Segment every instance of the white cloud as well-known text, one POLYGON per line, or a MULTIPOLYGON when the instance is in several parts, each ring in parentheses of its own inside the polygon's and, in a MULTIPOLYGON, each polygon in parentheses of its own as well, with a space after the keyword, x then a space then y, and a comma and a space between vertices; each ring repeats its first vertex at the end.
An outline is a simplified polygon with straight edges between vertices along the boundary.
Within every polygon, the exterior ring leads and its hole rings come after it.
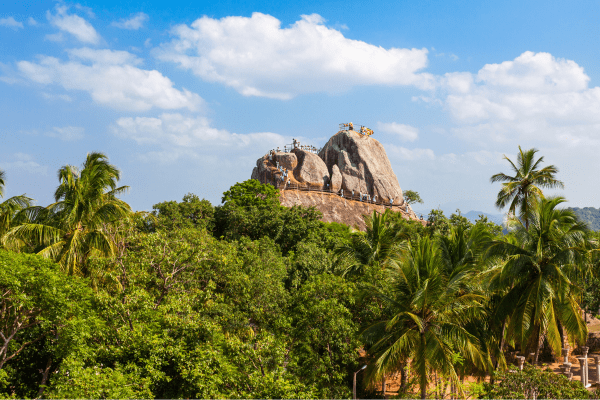
POLYGON ((68 126, 64 127, 53 127, 52 131, 46 133, 46 136, 50 137, 57 138, 64 141, 75 141, 80 140, 84 138, 84 131, 85 131, 83 127, 68 126))
POLYGON ((85 47, 83 48, 66 50, 71 59, 76 59, 90 62, 94 64, 113 65, 119 65, 126 64, 137 65, 142 64, 143 61, 135 55, 126 51, 122 51, 105 49, 93 49, 85 47))
POLYGON ((39 24, 34 18, 30 17, 27 20, 28 25, 33 26, 39 26, 39 24))
POLYGON ((31 174, 36 175, 47 175, 47 171, 48 167, 35 162, 33 156, 25 153, 15 153, 13 156, 14 161, 0 162, 0 169, 8 171, 25 171, 31 174))
POLYGON ((111 25, 122 29, 135 30, 142 28, 145 22, 149 19, 148 15, 142 12, 140 12, 127 19, 122 19, 119 21, 112 22, 111 25))
POLYGON ((378 122, 377 126, 380 131, 394 134, 399 136, 401 140, 410 142, 414 142, 418 137, 419 132, 418 128, 413 127, 409 125, 401 124, 395 122, 387 123, 378 122))
MULTIPOLYGON (((85 19, 75 14, 68 14, 69 7, 60 4, 55 7, 56 14, 52 14, 49 10, 47 13, 47 18, 49 22, 60 30, 68 33, 74 36, 78 40, 85 43, 96 44, 100 42, 100 37, 92 25, 85 19)), ((47 35, 46 38, 52 40, 62 39, 62 36, 58 36, 56 35, 47 35)))
POLYGON ((562 141, 570 145, 598 143, 597 134, 600 123, 600 87, 588 87, 590 78, 586 75, 584 69, 572 60, 558 59, 547 53, 525 52, 513 60, 495 64, 487 64, 475 74, 465 72, 459 73, 448 73, 439 79, 442 95, 424 100, 434 103, 436 99, 442 102, 458 125, 453 130, 455 134, 469 140, 475 141, 482 145, 493 143, 510 143, 542 140, 556 145, 562 141))
POLYGON ((64 94, 55 94, 44 92, 43 91, 42 96, 45 98, 49 100, 60 100, 68 102, 72 102, 72 97, 68 95, 64 94))
POLYGON ((429 74, 418 72, 428 65, 427 49, 407 49, 393 48, 387 49, 360 41, 348 39, 338 30, 325 26, 323 18, 316 14, 306 15, 289 27, 283 29, 279 20, 269 15, 254 12, 251 17, 227 17, 220 20, 206 17, 198 19, 190 25, 177 25, 172 31, 174 38, 170 43, 165 43, 154 52, 159 59, 176 63, 206 81, 221 83, 233 88, 244 96, 260 96, 281 99, 288 99, 302 93, 322 92, 337 93, 358 85, 415 85, 421 88, 431 87, 434 78, 429 74))
POLYGON ((436 157, 432 149, 419 148, 409 149, 401 146, 397 146, 392 144, 387 144, 386 147, 391 158, 395 158, 406 161, 423 160, 435 160, 436 157))
POLYGON ((53 57, 41 56, 39 62, 19 61, 16 66, 21 75, 33 81, 44 85, 57 84, 68 90, 80 90, 88 92, 95 102, 119 110, 145 111, 154 107, 162 109, 179 109, 186 108, 193 111, 200 109, 203 103, 201 97, 185 89, 181 90, 175 89, 171 80, 155 70, 146 70, 138 68, 133 65, 141 62, 136 56, 124 51, 83 49, 69 50, 71 61, 65 62, 53 57))
POLYGON ((20 28, 24 28, 23 22, 19 22, 14 19, 15 18, 11 16, 9 17, 0 19, 0 26, 8 27, 16 30, 20 28))
POLYGON ((112 132, 120 138, 132 140, 141 145, 158 146, 162 150, 146 152, 146 157, 154 157, 164 163, 173 161, 183 156, 193 157, 222 155, 229 158, 246 153, 249 148, 256 147, 260 148, 257 158, 269 149, 278 146, 282 146, 290 140, 276 133, 267 132, 244 134, 231 133, 225 130, 212 127, 210 121, 204 117, 189 117, 176 113, 164 113, 158 117, 129 117, 119 118, 112 126, 112 132))

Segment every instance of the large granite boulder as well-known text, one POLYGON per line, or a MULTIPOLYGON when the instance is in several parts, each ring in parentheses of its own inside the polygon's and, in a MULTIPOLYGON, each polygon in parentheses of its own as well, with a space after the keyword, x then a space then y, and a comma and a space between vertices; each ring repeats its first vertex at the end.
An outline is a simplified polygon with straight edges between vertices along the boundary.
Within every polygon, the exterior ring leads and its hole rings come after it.
POLYGON ((367 193, 387 202, 393 199, 394 204, 400 205, 404 203, 403 194, 385 151, 382 145, 376 140, 371 137, 361 135, 354 131, 340 131, 329 139, 318 155, 324 161, 331 176, 333 176, 333 167, 337 166, 342 176, 342 187, 345 192, 367 193))
POLYGON ((328 168, 320 157, 314 153, 296 148, 290 153, 295 155, 298 161, 297 165, 293 171, 293 176, 299 183, 303 183, 310 186, 322 187, 329 183, 329 178, 330 174, 328 168))
POLYGON ((269 165, 269 158, 267 154, 257 160, 256 166, 253 170, 251 175, 251 179, 255 179, 260 181, 262 183, 270 183, 274 182, 275 178, 274 170, 269 165))
POLYGON ((276 152, 275 155, 275 159, 282 167, 287 169, 288 171, 292 171, 297 167, 298 163, 298 159, 295 153, 276 152))
POLYGON ((343 178, 340 171, 338 166, 337 165, 333 165, 330 179, 332 191, 336 193, 342 188, 343 178))

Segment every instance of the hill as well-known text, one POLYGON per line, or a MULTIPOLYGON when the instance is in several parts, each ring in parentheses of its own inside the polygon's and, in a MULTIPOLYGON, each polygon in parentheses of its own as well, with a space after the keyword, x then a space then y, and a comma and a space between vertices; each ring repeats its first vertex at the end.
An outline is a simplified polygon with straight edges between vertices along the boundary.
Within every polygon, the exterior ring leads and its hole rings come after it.
POLYGON ((503 224, 504 215, 502 214, 491 214, 479 211, 474 211, 472 210, 462 215, 466 217, 469 221, 474 222, 479 219, 479 215, 483 215, 487 217, 489 221, 493 222, 498 225, 502 226, 503 224))
POLYGON ((600 231, 600 209, 592 207, 585 207, 583 208, 573 207, 569 208, 576 213, 580 219, 584 221, 588 224, 589 228, 595 231, 600 231))

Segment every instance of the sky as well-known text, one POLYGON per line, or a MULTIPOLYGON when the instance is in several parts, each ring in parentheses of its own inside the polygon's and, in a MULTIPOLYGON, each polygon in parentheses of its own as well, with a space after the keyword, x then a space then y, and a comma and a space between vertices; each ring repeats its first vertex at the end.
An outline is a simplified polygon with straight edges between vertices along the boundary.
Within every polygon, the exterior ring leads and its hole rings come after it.
POLYGON ((219 205, 222 193, 235 183, 249 179, 256 160, 271 149, 291 143, 292 138, 320 147, 336 132, 340 123, 351 122, 372 128, 384 146, 402 190, 416 190, 425 202, 414 209, 471 210, 498 213, 493 204, 501 184, 490 184, 490 177, 497 172, 511 172, 504 156, 514 160, 519 148, 537 148, 546 165, 556 165, 566 189, 554 192, 566 197, 572 207, 600 207, 597 175, 600 165, 600 3, 596 1, 394 1, 337 1, 271 2, 89 1, 5 1, 0 8, 0 169, 6 171, 6 197, 27 194, 43 206, 52 203, 58 169, 65 165, 81 166, 87 153, 100 150, 122 171, 120 183, 131 188, 122 198, 136 210, 149 210, 160 201, 179 200, 190 191, 219 205))

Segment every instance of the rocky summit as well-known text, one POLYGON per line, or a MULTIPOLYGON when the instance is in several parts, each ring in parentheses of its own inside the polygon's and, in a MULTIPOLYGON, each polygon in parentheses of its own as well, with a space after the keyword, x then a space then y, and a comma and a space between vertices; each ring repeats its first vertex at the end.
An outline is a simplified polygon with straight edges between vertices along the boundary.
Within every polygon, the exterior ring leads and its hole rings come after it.
POLYGON ((397 178, 392 169, 391 164, 381 143, 369 136, 362 135, 355 131, 340 131, 331 137, 319 153, 319 157, 323 160, 332 177, 337 172, 333 169, 337 166, 342 178, 341 188, 346 192, 351 191, 363 193, 368 193, 371 197, 375 197, 389 203, 392 199, 394 204, 402 205, 404 203, 402 191, 398 182, 397 178))
POLYGON ((406 219, 418 219, 409 206, 404 203, 402 191, 383 146, 376 139, 353 130, 341 130, 331 137, 322 149, 318 151, 312 146, 301 146, 295 140, 293 145, 286 146, 285 151, 272 150, 258 160, 251 177, 263 183, 270 183, 282 190, 281 200, 283 205, 291 207, 295 204, 307 206, 314 206, 323 213, 323 220, 341 222, 364 229, 364 224, 361 215, 370 211, 391 208, 402 213, 406 219))

